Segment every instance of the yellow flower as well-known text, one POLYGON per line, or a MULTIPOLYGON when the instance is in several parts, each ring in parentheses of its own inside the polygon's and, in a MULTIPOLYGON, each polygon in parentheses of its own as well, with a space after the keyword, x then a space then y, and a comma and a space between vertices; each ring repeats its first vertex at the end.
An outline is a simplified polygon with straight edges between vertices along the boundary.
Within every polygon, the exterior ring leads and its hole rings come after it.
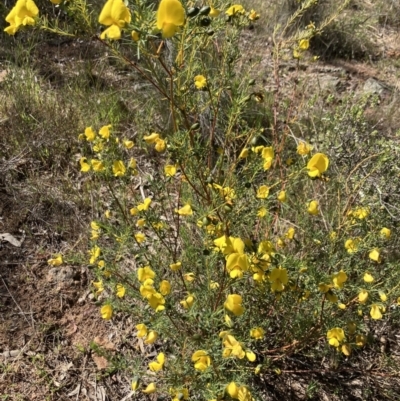
POLYGON ((101 315, 101 317, 105 320, 110 320, 112 316, 113 312, 112 306, 110 305, 105 305, 103 306, 102 306, 100 311, 101 315))
POLYGON ((142 268, 139 268, 137 272, 138 280, 142 283, 149 279, 153 279, 156 275, 156 273, 152 270, 150 266, 146 266, 142 268))
POLYGON ((229 310, 231 312, 236 316, 240 316, 244 313, 244 309, 242 305, 242 297, 239 295, 235 294, 231 294, 229 295, 228 295, 226 300, 224 304, 225 309, 229 310))
POLYGON ((367 208, 359 208, 351 212, 352 215, 357 218, 361 220, 366 218, 370 213, 369 209, 367 208))
POLYGON ((151 144, 156 142, 160 137, 161 136, 157 133, 153 133, 147 136, 144 136, 143 138, 147 144, 151 144))
POLYGON ((139 41, 140 37, 140 36, 139 32, 138 32, 134 30, 131 32, 131 36, 132 38, 135 42, 139 41))
POLYGON ((206 78, 202 75, 196 75, 194 79, 195 87, 198 89, 202 89, 206 87, 207 86, 207 82, 206 78))
POLYGON ((379 296, 382 302, 386 302, 387 300, 387 296, 383 291, 379 291, 379 296))
POLYGON ((372 283, 374 281, 374 277, 368 272, 366 272, 363 277, 363 280, 367 283, 372 283))
POLYGON ((332 280, 335 288, 343 288, 344 283, 346 282, 348 277, 346 273, 342 270, 341 271, 333 275, 333 276, 332 280))
POLYGON ((89 262, 90 264, 94 264, 100 255, 101 251, 101 250, 96 244, 89 252, 90 256, 90 260, 89 262))
POLYGON ((235 382, 232 382, 228 384, 225 390, 231 398, 236 399, 238 399, 238 394, 239 388, 236 384, 235 382))
POLYGON ((244 14, 245 12, 245 11, 242 5, 235 4, 228 8, 228 9, 226 12, 227 15, 230 16, 234 16, 238 14, 244 14))
POLYGON ((160 284, 160 293, 164 296, 169 295, 171 291, 171 287, 170 283, 166 280, 162 280, 160 284))
POLYGON ((294 237, 295 233, 295 229, 292 227, 290 227, 286 233, 285 236, 287 239, 292 240, 294 237))
POLYGON ((255 21, 255 20, 259 19, 260 15, 254 10, 253 9, 250 11, 249 18, 251 21, 255 21))
POLYGON ((136 222, 136 226, 139 227, 144 227, 146 224, 146 220, 144 219, 140 219, 136 222))
POLYGON ((101 39, 109 38, 110 39, 117 40, 121 38, 121 30, 125 25, 131 21, 131 15, 129 10, 124 3, 123 0, 108 0, 104 6, 100 14, 99 19, 99 23, 109 27, 101 33, 101 39))
POLYGON ((329 161, 328 157, 324 154, 320 153, 316 153, 310 160, 307 165, 308 173, 309 176, 313 178, 318 177, 319 177, 327 170, 329 165, 329 161))
POLYGON ((176 211, 179 215, 184 216, 188 216, 193 215, 193 211, 190 204, 185 204, 183 207, 176 211))
POLYGON ((261 218, 266 216, 267 214, 267 209, 265 207, 261 207, 258 211, 257 213, 257 217, 261 217, 261 218))
POLYGON ((372 304, 371 306, 370 315, 374 320, 378 320, 382 318, 382 314, 381 311, 382 307, 376 304, 372 304))
POLYGON ((140 233, 136 233, 134 236, 136 240, 139 244, 143 243, 146 239, 146 237, 143 233, 139 232, 140 233))
POLYGON ((246 355, 241 345, 232 335, 228 334, 223 337, 223 346, 224 344, 223 357, 227 358, 231 356, 236 357, 240 359, 243 359, 246 355))
POLYGON ((169 38, 173 36, 177 31, 179 27, 184 25, 185 15, 184 8, 179 0, 161 0, 159 7, 157 11, 157 20, 156 24, 157 28, 162 31, 162 36, 165 38, 169 38))
POLYGON ((260 327, 257 327, 250 330, 250 337, 255 338, 257 340, 259 340, 263 338, 265 334, 265 333, 264 329, 260 327))
POLYGON ((287 284, 288 280, 287 269, 280 267, 278 268, 274 268, 271 272, 269 276, 269 280, 271 284, 271 290, 274 292, 282 292, 287 284))
POLYGON ((101 280, 97 282, 92 282, 93 286, 95 287, 97 291, 96 292, 97 295, 101 294, 104 290, 104 288, 103 281, 101 280))
POLYGON ((185 273, 183 276, 186 281, 190 282, 194 281, 195 277, 194 273, 185 273))
POLYGON ((147 328, 145 324, 139 324, 135 326, 138 331, 136 334, 138 338, 142 338, 147 336, 147 328))
POLYGON ((99 131, 99 135, 104 139, 109 139, 110 135, 110 130, 112 126, 113 125, 105 125, 107 126, 103 126, 99 131))
POLYGON ((347 356, 349 356, 351 353, 351 346, 348 344, 343 344, 341 348, 342 353, 347 356))
POLYGON ((81 172, 86 172, 90 171, 91 167, 90 164, 87 163, 87 159, 86 157, 82 157, 79 162, 81 167, 81 172))
POLYGON ((133 148, 134 144, 134 142, 130 140, 125 139, 124 141, 123 139, 123 144, 125 147, 125 148, 129 149, 133 148))
POLYGON ((216 9, 212 7, 211 8, 211 9, 209 13, 209 17, 210 16, 214 18, 218 17, 220 13, 220 10, 216 9))
POLYGON ((94 141, 95 137, 96 137, 96 133, 93 131, 92 127, 87 127, 85 130, 84 134, 88 142, 94 141))
POLYGON ((307 50, 309 47, 309 39, 301 39, 299 42, 299 49, 303 50, 307 50))
POLYGON ((254 362, 256 360, 256 356, 253 351, 249 350, 247 350, 245 351, 246 357, 250 362, 254 362))
POLYGON ((203 350, 199 350, 193 353, 191 360, 194 362, 194 368, 202 372, 206 370, 211 364, 211 359, 207 352, 203 350))
POLYGON ((248 148, 244 148, 239 155, 239 158, 242 159, 247 158, 249 153, 249 152, 248 148))
POLYGON ((318 205, 319 207, 318 201, 313 200, 313 201, 310 202, 307 210, 309 214, 313 215, 317 215, 319 214, 319 210, 318 205))
POLYGON ((166 165, 164 168, 164 172, 167 177, 172 177, 176 174, 177 170, 176 166, 174 165, 166 165))
POLYGON ((374 248, 376 249, 371 250, 369 254, 369 258, 374 261, 378 263, 382 262, 381 261, 381 259, 379 249, 374 248))
POLYGON ((170 264, 169 267, 170 267, 172 271, 176 271, 180 270, 181 266, 181 262, 175 262, 177 263, 170 264))
POLYGON ((113 173, 115 177, 120 177, 124 175, 125 175, 126 171, 125 165, 124 165, 123 161, 119 160, 114 162, 112 168, 113 173))
POLYGON ((10 25, 3 30, 10 35, 14 35, 18 31, 21 26, 34 25, 35 21, 34 18, 38 16, 39 10, 33 0, 18 0, 5 19, 10 25))
POLYGON ((354 239, 350 239, 346 240, 345 244, 345 248, 346 248, 348 253, 354 253, 358 251, 358 248, 360 241, 359 237, 354 239))
POLYGON ((50 0, 51 2, 52 3, 56 5, 58 5, 63 1, 61 0, 50 0))
POLYGON ((287 201, 286 191, 280 191, 277 196, 277 199, 281 202, 283 203, 287 201))
POLYGON ((151 394, 155 392, 157 388, 156 387, 155 383, 151 382, 153 383, 151 383, 147 386, 145 390, 142 390, 143 393, 147 394, 151 394))
POLYGON ((48 260, 47 263, 52 266, 59 266, 63 263, 63 259, 61 254, 55 254, 54 257, 48 260))
POLYGON ((369 295, 368 291, 364 290, 361 290, 359 294, 358 295, 358 299, 361 304, 362 304, 366 303, 367 299, 368 299, 369 295))
POLYGON ((188 295, 185 300, 181 301, 180 302, 184 309, 190 309, 192 306, 194 302, 194 296, 192 295, 188 295))
POLYGON ((239 238, 235 238, 233 241, 233 249, 235 252, 230 253, 226 261, 226 268, 229 273, 231 278, 239 277, 239 278, 243 277, 243 272, 248 271, 249 267, 248 259, 244 252, 244 245, 243 241, 239 238))
POLYGON ((256 198, 263 199, 267 198, 269 194, 269 187, 265 185, 263 185, 259 187, 257 191, 256 198))
POLYGON ((117 297, 122 298, 125 296, 126 289, 125 288, 122 284, 117 284, 116 287, 116 293, 117 297))
POLYGON ((314 147, 306 142, 300 142, 297 147, 297 153, 300 155, 306 155, 310 153, 310 152, 313 148, 314 147))
POLYGON ((343 329, 337 327, 332 329, 327 332, 327 338, 329 342, 330 345, 335 347, 339 347, 340 344, 344 339, 345 338, 343 329))
POLYGON ((98 172, 104 171, 105 170, 105 166, 104 165, 101 161, 96 159, 92 159, 91 162, 91 164, 93 171, 98 172))
POLYGON ((149 364, 149 367, 151 371, 156 372, 162 369, 164 365, 165 361, 165 357, 164 353, 159 353, 156 359, 158 361, 154 361, 149 364))
POLYGON ((263 167, 264 171, 268 170, 271 167, 273 159, 274 159, 274 151, 272 147, 263 147, 262 152, 261 150, 261 155, 264 160, 264 164, 263 167))
POLYGON ((146 340, 143 342, 146 344, 152 344, 156 341, 158 337, 158 333, 155 331, 151 330, 147 335, 146 340))
POLYGON ((147 211, 152 201, 151 198, 145 198, 142 204, 140 204, 137 206, 137 210, 140 211, 147 211))
POLYGON ((137 377, 135 377, 132 382, 131 385, 131 387, 132 391, 136 391, 139 386, 139 378, 137 377))
POLYGON ((391 230, 385 227, 381 229, 380 232, 381 237, 385 239, 389 239, 391 236, 391 230))
POLYGON ((155 141, 155 150, 160 153, 164 152, 166 147, 166 141, 160 138, 155 141))

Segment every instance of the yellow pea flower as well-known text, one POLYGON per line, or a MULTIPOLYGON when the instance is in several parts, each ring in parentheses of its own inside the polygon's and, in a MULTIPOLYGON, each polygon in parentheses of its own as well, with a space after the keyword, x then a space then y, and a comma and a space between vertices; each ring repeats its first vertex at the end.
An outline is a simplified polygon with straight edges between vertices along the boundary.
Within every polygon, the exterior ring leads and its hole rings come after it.
POLYGON ((324 154, 320 153, 316 153, 310 160, 307 165, 308 173, 309 176, 313 178, 320 177, 327 170, 329 165, 329 161, 328 157, 324 154))
POLYGON ((197 350, 199 351, 194 352, 191 359, 194 364, 194 368, 202 372, 206 370, 211 364, 211 358, 206 351, 202 350, 197 350))
POLYGON ((165 357, 164 353, 159 353, 157 356, 156 361, 149 363, 149 367, 151 371, 156 372, 162 369, 164 365, 165 361, 165 357))
POLYGON ((156 389, 156 384, 152 382, 153 383, 151 383, 146 387, 147 388, 141 391, 146 394, 151 394, 155 392, 156 392, 157 388, 156 389))
POLYGON ((102 306, 100 311, 101 315, 101 317, 105 320, 110 320, 112 316, 113 313, 113 309, 111 305, 105 305, 103 306, 102 306))
POLYGON ((164 172, 167 177, 172 177, 176 174, 177 170, 176 166, 174 165, 166 165, 164 168, 164 172))
POLYGON ((126 288, 121 284, 117 284, 116 287, 116 293, 117 297, 122 298, 125 296, 126 288))
POLYGON ((297 147, 297 153, 300 155, 306 155, 310 153, 310 152, 313 148, 314 147, 306 142, 300 142, 297 147))
POLYGON ((382 314, 381 311, 382 307, 376 304, 372 304, 371 306, 370 315, 374 320, 378 320, 382 318, 382 314))
POLYGON ((369 258, 374 261, 380 264, 381 260, 379 249, 375 248, 376 249, 371 250, 369 254, 369 258))
POLYGON ((224 304, 225 309, 229 310, 231 312, 236 316, 241 316, 244 312, 244 308, 242 305, 242 298, 240 295, 236 294, 231 294, 229 295, 228 295, 226 300, 224 304))
POLYGON ((206 78, 202 75, 197 75, 196 77, 195 75, 194 81, 195 87, 198 89, 202 89, 206 87, 207 86, 207 82, 206 78))
POLYGON ((108 0, 105 4, 100 14, 98 19, 99 23, 109 27, 103 31, 100 37, 102 39, 108 38, 113 40, 117 40, 121 38, 121 30, 125 25, 131 21, 131 15, 129 10, 126 6, 123 0, 108 0))
POLYGON ((269 193, 269 187, 265 185, 263 185, 259 187, 257 191, 256 198, 260 199, 264 199, 268 197, 269 193))
POLYGON ((169 267, 170 267, 172 271, 177 271, 181 269, 181 262, 175 262, 177 263, 170 264, 169 267))
POLYGON ((107 126, 103 126, 99 131, 99 134, 103 139, 108 140, 110 136, 110 130, 112 126, 113 125, 105 125, 107 126))
POLYGON ((90 171, 91 167, 91 166, 88 162, 87 164, 87 159, 86 157, 82 157, 79 162, 81 167, 81 172, 86 172, 90 171))
POLYGON ((190 204, 185 204, 183 207, 178 210, 176 210, 177 213, 182 216, 188 216, 193 215, 193 211, 190 204))
POLYGON ((309 214, 314 215, 318 215, 319 213, 319 207, 318 201, 313 200, 313 201, 310 202, 307 210, 309 214))
POLYGON ((63 263, 63 259, 61 254, 57 254, 52 258, 47 261, 47 262, 49 265, 54 266, 54 267, 59 266, 63 263))
POLYGON ((115 177, 120 177, 124 175, 125 175, 126 171, 125 165, 124 165, 123 161, 119 160, 114 162, 112 168, 113 173, 115 177))
POLYGON ((161 0, 159 7, 157 11, 157 20, 156 24, 157 28, 162 31, 162 36, 165 38, 169 38, 175 35, 179 27, 184 25, 185 15, 184 8, 179 0, 161 0))
POLYGON ((391 230, 385 227, 381 229, 380 232, 381 237, 385 239, 389 239, 391 236, 391 230))
POLYGON ((10 35, 14 35, 18 31, 21 26, 34 25, 35 19, 39 14, 39 10, 33 0, 18 0, 5 19, 10 25, 3 30, 10 35))
POLYGON ((286 191, 280 191, 277 196, 277 199, 281 202, 283 203, 287 201, 287 198, 286 191))
POLYGON ((250 330, 250 337, 251 337, 257 340, 261 340, 264 337, 265 333, 264 329, 260 327, 257 327, 250 330))
POLYGON ((337 327, 332 329, 327 332, 327 338, 330 345, 335 347, 337 348, 344 339, 345 337, 343 329, 337 327))
POLYGON ((238 14, 244 14, 245 12, 245 10, 243 6, 238 4, 235 4, 228 8, 228 9, 226 12, 227 15, 230 16, 234 16, 238 14))
POLYGON ((363 280, 367 283, 372 283, 374 281, 374 277, 368 272, 366 272, 363 277, 363 280))

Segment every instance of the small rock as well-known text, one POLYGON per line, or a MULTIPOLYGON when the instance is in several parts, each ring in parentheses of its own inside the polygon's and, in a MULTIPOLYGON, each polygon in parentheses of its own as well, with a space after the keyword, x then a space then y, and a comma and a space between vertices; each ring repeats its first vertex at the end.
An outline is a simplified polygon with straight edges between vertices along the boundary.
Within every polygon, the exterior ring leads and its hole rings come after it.
POLYGON ((63 282, 72 281, 74 277, 75 273, 73 269, 70 267, 64 266, 66 267, 57 267, 50 269, 50 270, 47 275, 47 281, 52 282, 63 282))
POLYGON ((364 84, 363 91, 364 93, 377 94, 379 95, 382 94, 385 89, 385 86, 377 80, 373 78, 369 78, 364 84))

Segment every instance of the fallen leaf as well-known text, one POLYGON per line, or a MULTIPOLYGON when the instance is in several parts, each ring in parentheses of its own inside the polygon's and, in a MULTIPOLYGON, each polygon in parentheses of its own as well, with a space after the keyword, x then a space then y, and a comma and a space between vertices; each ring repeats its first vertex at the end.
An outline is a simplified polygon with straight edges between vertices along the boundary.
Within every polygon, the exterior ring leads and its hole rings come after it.
POLYGON ((0 240, 7 241, 11 244, 16 247, 20 247, 22 243, 22 242, 16 239, 15 237, 8 233, 2 233, 4 234, 0 234, 0 240))

